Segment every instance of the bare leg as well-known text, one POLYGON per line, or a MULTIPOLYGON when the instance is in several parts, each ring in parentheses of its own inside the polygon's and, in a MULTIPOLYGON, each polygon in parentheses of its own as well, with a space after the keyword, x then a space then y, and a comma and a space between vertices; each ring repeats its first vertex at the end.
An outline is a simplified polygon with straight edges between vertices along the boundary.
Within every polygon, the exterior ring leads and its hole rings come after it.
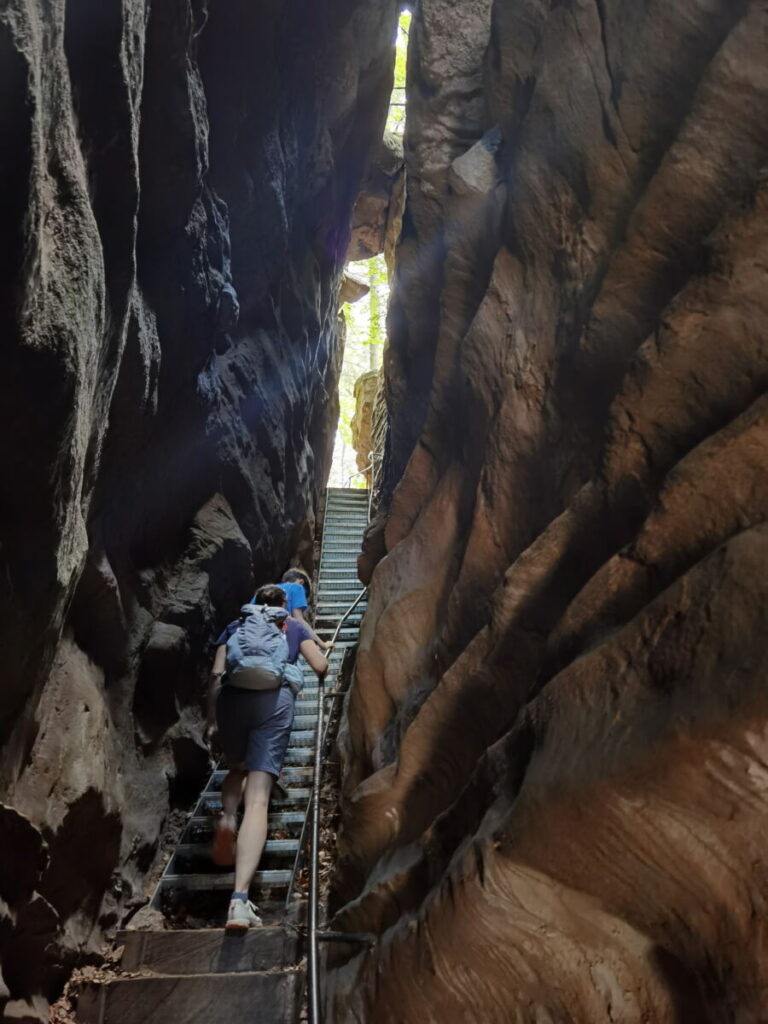
POLYGON ((236 857, 235 892, 247 893, 261 858, 266 839, 269 799, 274 779, 271 774, 261 771, 248 772, 244 793, 245 810, 237 840, 236 857))
POLYGON ((247 773, 244 767, 237 766, 229 771, 222 784, 221 796, 222 802, 222 813, 218 827, 226 827, 236 832, 236 816, 243 794, 247 773))
POLYGON ((244 767, 236 767, 229 771, 222 784, 222 813, 218 820, 211 853, 213 862, 220 866, 232 866, 235 862, 235 839, 237 828, 237 811, 240 803, 247 774, 244 767))

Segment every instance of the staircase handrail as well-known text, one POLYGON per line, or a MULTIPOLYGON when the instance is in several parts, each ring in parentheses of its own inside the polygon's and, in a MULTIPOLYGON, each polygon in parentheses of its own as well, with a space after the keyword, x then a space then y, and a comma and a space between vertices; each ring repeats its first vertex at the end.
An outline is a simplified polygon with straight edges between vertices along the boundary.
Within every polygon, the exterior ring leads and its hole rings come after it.
MULTIPOLYGON (((321 1024, 319 1001, 318 940, 318 920, 319 886, 318 870, 320 811, 320 788, 322 764, 322 752, 327 741, 328 729, 323 730, 324 702, 324 679, 319 681, 318 715, 316 725, 315 766, 310 797, 312 826, 310 844, 308 930, 308 1010, 309 1024, 321 1024)), ((345 621, 358 605, 368 591, 365 586, 340 619, 331 640, 334 645, 345 621)), ((349 479, 373 469, 375 457, 384 458, 380 453, 370 452, 368 467, 352 475, 349 479)), ((373 490, 372 486, 369 490, 367 518, 370 524, 372 507, 371 498, 373 490)), ((343 693, 337 692, 328 696, 340 697, 343 693)), ((309 809, 304 822, 304 828, 310 815, 309 809)), ((289 897, 293 884, 293 878, 289 887, 289 897)), ((298 864, 298 855, 294 867, 295 871, 298 864)), ((328 507, 328 498, 326 498, 326 516, 328 507)), ((301 851, 304 836, 302 830, 301 851)), ((329 713, 328 727, 331 718, 329 713)))
MULTIPOLYGON (((312 827, 310 839, 308 930, 308 1012, 309 1024, 321 1024, 319 998, 318 943, 319 939, 318 920, 319 890, 318 866, 320 815, 320 788, 322 764, 322 753, 326 743, 331 719, 330 713, 327 727, 323 730, 325 677, 319 680, 318 709, 315 744, 315 763, 309 804, 304 821, 296 860, 286 899, 286 907, 294 888, 307 822, 311 815, 312 827)), ((335 644, 343 624, 368 592, 365 586, 339 620, 331 640, 331 646, 335 644)), ((373 471, 376 459, 384 459, 383 452, 372 451, 368 453, 369 465, 348 477, 348 484, 357 476, 373 471)), ((334 941, 372 941, 370 936, 350 935, 347 939, 333 932, 334 941)), ((372 517, 373 478, 368 496, 367 517, 369 525, 372 517)), ((337 697, 343 696, 343 692, 338 691, 327 696, 337 697)), ((326 517, 328 509, 328 494, 326 494, 326 517)), ((322 937, 330 938, 332 933, 327 933, 322 937)))
MULTIPOLYGON (((310 1024, 320 1024, 319 993, 319 977, 318 962, 319 958, 318 939, 319 877, 320 786, 323 751, 328 731, 323 729, 324 707, 324 688, 325 676, 319 680, 319 692, 315 747, 315 762, 311 794, 311 812, 312 828, 310 840, 309 895, 308 922, 309 926, 308 947, 308 1012, 310 1024)), ((368 589, 364 587, 339 621, 331 640, 333 646, 344 623, 360 602, 368 589)), ((305 825, 310 814, 305 816, 305 825)))
MULTIPOLYGON (((367 587, 362 589, 353 602, 340 618, 330 643, 334 644, 344 623, 360 602, 367 592, 367 587)), ((312 799, 314 792, 313 784, 312 793, 308 801, 308 807, 301 830, 298 847, 299 853, 303 849, 306 836, 307 823, 311 815, 311 810, 313 806, 312 799)), ((288 909, 295 884, 301 858, 297 856, 294 862, 291 878, 289 882, 285 904, 288 909)), ((322 714, 322 702, 324 697, 335 696, 335 694, 323 694, 325 677, 319 681, 318 714, 322 714)), ((318 747, 316 741, 315 754, 315 771, 317 768, 317 753, 318 747)), ((323 745, 327 737, 327 728, 322 737, 323 745)))

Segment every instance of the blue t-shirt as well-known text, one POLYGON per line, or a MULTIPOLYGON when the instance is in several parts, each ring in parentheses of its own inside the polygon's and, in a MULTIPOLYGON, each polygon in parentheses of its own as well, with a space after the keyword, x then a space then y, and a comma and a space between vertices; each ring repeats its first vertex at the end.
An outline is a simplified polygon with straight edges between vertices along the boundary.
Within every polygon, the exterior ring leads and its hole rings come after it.
MULTIPOLYGON (((308 606, 305 588, 301 584, 293 582, 279 583, 277 585, 286 595, 286 607, 289 613, 292 613, 294 609, 305 610, 308 606)), ((251 601, 251 603, 255 603, 255 594, 251 601)))
MULTIPOLYGON (((288 657, 288 662, 293 665, 299 656, 301 643, 308 639, 312 639, 312 635, 305 624, 291 618, 285 619, 289 652, 288 657)), ((240 624, 239 619, 230 623, 221 634, 216 641, 217 646, 225 644, 240 624)))
POLYGON ((286 606, 290 614, 295 609, 303 610, 307 608, 308 604, 305 589, 300 583, 295 582, 279 583, 278 586, 286 593, 287 601, 286 606))

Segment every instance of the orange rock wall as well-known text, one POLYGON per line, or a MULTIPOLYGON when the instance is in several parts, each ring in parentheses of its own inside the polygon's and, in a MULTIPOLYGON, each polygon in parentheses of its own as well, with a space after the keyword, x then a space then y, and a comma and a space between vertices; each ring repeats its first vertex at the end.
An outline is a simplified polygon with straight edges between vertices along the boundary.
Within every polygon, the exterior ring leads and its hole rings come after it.
POLYGON ((362 563, 373 581, 342 732, 343 798, 334 904, 336 926, 379 935, 374 951, 353 956, 334 950, 327 1010, 338 1021, 759 1021, 768 1014, 766 964, 768 702, 765 694, 768 578, 768 333, 768 64, 768 11, 762 2, 714 0, 572 3, 422 0, 411 28, 406 204, 385 369, 391 423, 382 511, 362 563))

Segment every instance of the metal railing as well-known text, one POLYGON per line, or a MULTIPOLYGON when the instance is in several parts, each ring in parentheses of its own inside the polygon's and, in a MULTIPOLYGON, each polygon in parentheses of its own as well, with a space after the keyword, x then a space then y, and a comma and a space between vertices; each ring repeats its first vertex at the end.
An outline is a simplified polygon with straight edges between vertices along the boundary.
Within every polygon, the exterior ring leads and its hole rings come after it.
MULTIPOLYGON (((323 729, 324 711, 324 677, 319 680, 319 693, 315 745, 315 760, 311 799, 311 818, 312 824, 310 841, 308 931, 308 1015, 310 1024, 320 1024, 321 1019, 319 1005, 319 941, 321 937, 318 926, 319 896, 319 862, 320 798, 320 789, 323 751, 328 733, 323 729)), ((367 592, 364 587, 339 621, 331 640, 331 646, 335 645, 339 633, 345 621, 354 610, 367 592)), ((347 941, 337 937, 335 933, 328 933, 321 938, 328 939, 332 934, 335 941, 347 941)), ((327 696, 338 697, 344 695, 338 692, 327 696)), ((305 816, 305 824, 310 814, 305 816)))
MULTIPOLYGON (((286 910, 289 908, 302 860, 302 852, 305 846, 307 825, 312 816, 313 800, 315 789, 313 785, 299 839, 298 853, 294 863, 285 901, 286 910)), ((322 740, 323 748, 327 739, 327 724, 321 737, 320 728, 324 711, 323 700, 344 695, 340 693, 324 693, 325 677, 318 681, 319 696, 318 694, 319 716, 316 723, 315 750, 315 771, 317 771, 318 752, 320 748, 318 744, 318 739, 322 740)), ((343 614, 338 623, 330 643, 334 644, 343 625, 368 591, 364 587, 350 606, 343 614)))
POLYGON ((351 489, 351 481, 359 476, 371 473, 370 485, 368 489, 368 520, 370 524, 372 516, 372 505, 374 490, 374 480, 375 464, 376 460, 383 460, 384 456, 382 452, 371 451, 368 454, 369 463, 364 468, 349 475, 347 479, 346 488, 351 489))
MULTIPOLYGON (((372 942, 371 936, 332 932, 320 932, 318 925, 319 899, 319 873, 318 868, 320 833, 320 793, 323 751, 327 742, 331 718, 329 713, 328 722, 324 729, 325 698, 342 698, 345 692, 339 691, 326 695, 324 691, 325 678, 319 680, 318 715, 316 725, 315 750, 315 762, 310 805, 306 814, 299 849, 303 850, 307 821, 311 818, 309 873, 308 941, 308 995, 307 999, 309 1024, 321 1024, 319 970, 319 941, 367 943, 372 942)), ((369 465, 348 477, 348 486, 355 477, 371 472, 371 485, 369 489, 367 515, 369 524, 371 519, 373 489, 373 471, 375 460, 383 458, 382 453, 369 452, 369 465)), ((333 646, 345 622, 367 593, 365 586, 339 620, 331 640, 333 646)), ((297 856, 287 898, 291 896, 299 861, 297 856)))

